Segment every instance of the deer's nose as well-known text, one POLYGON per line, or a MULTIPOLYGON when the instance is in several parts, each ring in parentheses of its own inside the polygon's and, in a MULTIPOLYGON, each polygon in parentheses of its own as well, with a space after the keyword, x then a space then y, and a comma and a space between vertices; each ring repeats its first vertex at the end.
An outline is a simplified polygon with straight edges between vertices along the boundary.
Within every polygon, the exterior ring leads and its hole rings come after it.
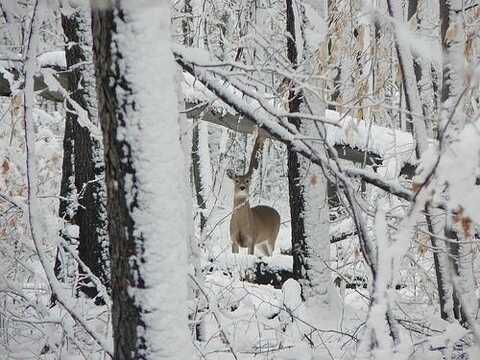
POLYGON ((245 190, 246 187, 242 185, 241 187, 240 185, 240 189, 241 191, 245 190))

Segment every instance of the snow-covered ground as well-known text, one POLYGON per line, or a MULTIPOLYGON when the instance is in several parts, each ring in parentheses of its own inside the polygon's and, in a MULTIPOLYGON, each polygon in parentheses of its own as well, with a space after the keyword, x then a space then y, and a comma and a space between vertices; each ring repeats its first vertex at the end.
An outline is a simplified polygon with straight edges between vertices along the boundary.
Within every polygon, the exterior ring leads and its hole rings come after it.
MULTIPOLYGON (((210 210, 207 224, 205 244, 205 257, 202 266, 203 272, 197 301, 193 300, 190 305, 193 315, 192 324, 197 324, 196 335, 196 348, 201 358, 214 360, 227 359, 316 359, 346 358, 346 354, 352 354, 358 341, 361 325, 365 320, 367 304, 365 297, 367 289, 349 290, 335 288, 332 279, 331 302, 328 306, 324 304, 302 302, 299 282, 289 278, 281 288, 270 285, 261 285, 254 282, 254 274, 250 272, 258 261, 263 262, 268 269, 292 271, 292 257, 288 255, 291 249, 291 234, 288 204, 288 193, 284 191, 274 196, 274 201, 253 196, 251 203, 274 206, 281 213, 282 223, 273 256, 260 258, 246 254, 246 249, 241 249, 240 254, 232 254, 229 236, 229 225, 232 202, 233 186, 230 180, 225 177, 219 194, 215 197, 215 207, 210 210)), ((344 222, 332 227, 332 231, 337 232, 351 230, 352 222, 344 222)), ((343 250, 352 245, 353 241, 347 240, 343 245, 343 250)), ((332 246, 332 257, 338 251, 337 246, 332 246)), ((281 180, 286 189, 286 178, 281 180)))

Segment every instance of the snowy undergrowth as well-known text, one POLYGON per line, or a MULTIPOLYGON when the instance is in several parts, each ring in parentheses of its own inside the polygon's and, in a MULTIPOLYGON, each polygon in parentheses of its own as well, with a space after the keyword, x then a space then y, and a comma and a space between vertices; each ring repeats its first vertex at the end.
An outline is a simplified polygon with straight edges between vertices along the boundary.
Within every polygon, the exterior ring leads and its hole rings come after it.
MULTIPOLYGON (((289 279, 281 289, 242 280, 242 269, 250 267, 258 260, 255 256, 231 254, 228 225, 232 201, 232 184, 218 171, 215 197, 210 191, 207 228, 204 235, 205 246, 203 294, 198 294, 198 304, 192 304, 191 309, 197 308, 196 320, 200 320, 199 340, 195 341, 198 359, 232 359, 232 352, 239 359, 352 359, 362 337, 369 305, 369 280, 355 236, 332 245, 332 280, 341 279, 340 287, 332 289, 335 295, 331 309, 315 303, 302 303, 298 283, 289 279), (361 284, 355 289, 345 288, 346 281, 361 284)), ((1 201, 2 211, 9 209, 6 216, 1 217, 2 242, 0 248, 5 261, 1 265, 2 309, 2 345, 6 352, 26 358, 39 353, 44 359, 55 358, 54 354, 75 358, 103 358, 103 353, 88 335, 75 324, 67 313, 57 305, 50 309, 50 292, 27 235, 21 208, 25 205, 24 180, 24 158, 21 151, 23 143, 19 127, 10 144, 11 123, 3 122, 1 126, 2 171, 0 191, 21 207, 19 208, 5 201, 1 201)), ((418 242, 411 245, 406 257, 401 263, 394 315, 398 319, 400 332, 415 359, 438 359, 444 351, 456 352, 453 339, 465 340, 462 332, 441 320, 434 304, 436 296, 431 253, 426 250, 426 242, 420 236, 418 242)), ((56 247, 57 229, 61 226, 57 214, 58 200, 53 189, 59 189, 62 140, 62 116, 52 111, 36 110, 35 117, 37 126, 36 139, 39 165, 39 192, 51 241, 47 246, 49 259, 53 262, 56 247)), ((291 270, 290 243, 290 226, 285 177, 276 177, 277 184, 260 183, 257 177, 252 204, 272 205, 281 213, 282 223, 274 257, 262 259, 273 268, 291 270), (260 185, 269 187, 270 192, 262 190, 260 185)), ((82 297, 77 298, 70 287, 64 289, 75 302, 75 309, 105 338, 110 338, 110 312, 107 306, 99 307, 82 297)), ((353 224, 349 221, 340 219, 331 224, 331 235, 351 231, 353 224)), ((219 160, 211 153, 214 165, 219 160)), ((267 159, 263 171, 269 171, 267 159)))
MULTIPOLYGON (((0 268, 0 359, 15 357, 21 359, 37 358, 50 359, 65 357, 69 359, 102 359, 104 354, 90 336, 77 326, 68 313, 58 304, 52 306, 49 285, 38 259, 28 231, 25 217, 26 201, 26 192, 25 145, 21 120, 21 102, 16 102, 14 97, 12 101, 2 102, 0 112, 5 115, 0 123, 0 253, 1 259, 0 268)), ((62 226, 62 220, 58 218, 58 194, 60 186, 63 145, 64 113, 51 108, 36 107, 33 112, 34 120, 35 143, 37 158, 38 194, 45 226, 41 230, 46 234, 44 246, 46 255, 52 269, 59 241, 59 230, 62 226)), ((110 322, 110 312, 107 306, 94 306, 92 300, 77 295, 70 285, 66 285, 62 290, 72 301, 77 312, 92 325, 96 332, 107 338, 111 337, 110 322)), ((76 278, 75 283, 81 280, 76 278)))
POLYGON ((209 299, 216 299, 209 303, 206 311, 202 314, 203 328, 197 346, 201 356, 210 359, 223 359, 232 358, 232 352, 240 359, 318 359, 329 358, 329 353, 336 358, 353 350, 357 339, 355 333, 362 320, 353 308, 336 306, 333 310, 319 307, 314 304, 304 304, 301 299, 299 283, 292 279, 284 283, 282 289, 276 289, 268 285, 260 285, 238 280, 222 273, 217 272, 206 276, 205 289, 209 299))

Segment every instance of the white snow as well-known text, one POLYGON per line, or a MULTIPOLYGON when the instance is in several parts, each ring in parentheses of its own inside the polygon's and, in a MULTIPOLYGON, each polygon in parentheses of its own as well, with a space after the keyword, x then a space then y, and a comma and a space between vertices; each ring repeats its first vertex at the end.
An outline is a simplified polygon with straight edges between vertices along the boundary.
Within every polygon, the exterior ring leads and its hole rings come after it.
MULTIPOLYGON (((130 283, 130 294, 144 310, 145 327, 137 329, 146 339, 150 358, 221 360, 348 360, 361 358, 392 359, 478 359, 478 224, 480 223, 480 123, 478 119, 478 43, 476 36, 477 8, 455 15, 456 21, 466 22, 452 38, 457 42, 450 52, 442 54, 438 33, 438 2, 419 1, 419 16, 425 17, 420 30, 408 29, 400 2, 389 0, 395 6, 393 19, 386 13, 386 2, 374 8, 371 0, 364 1, 356 8, 347 1, 338 1, 325 21, 328 0, 305 0, 306 28, 295 27, 297 36, 303 31, 306 57, 310 51, 322 61, 324 40, 331 41, 333 59, 326 59, 330 70, 308 71, 308 60, 294 71, 284 58, 284 3, 257 1, 254 7, 245 8, 245 2, 205 2, 192 0, 194 41, 200 49, 171 45, 180 37, 184 11, 171 15, 171 4, 165 0, 120 1, 127 23, 116 23, 121 34, 114 38, 123 55, 119 72, 130 82, 132 93, 118 89, 117 95, 125 100, 125 127, 119 130, 118 140, 128 139, 136 174, 126 178, 128 204, 136 206, 133 214, 139 265, 145 288, 130 283), (280 288, 255 283, 252 271, 258 266, 275 271, 293 272, 285 144, 271 142, 254 181, 253 203, 276 207, 283 220, 273 257, 231 254, 228 224, 232 200, 232 183, 223 176, 233 161, 244 157, 250 146, 229 147, 237 141, 230 131, 199 120, 201 175, 207 216, 206 230, 197 237, 192 235, 189 157, 189 123, 178 126, 179 104, 204 107, 207 116, 241 119, 239 113, 264 125, 277 137, 308 153, 308 145, 321 143, 307 126, 299 132, 288 123, 288 115, 302 117, 307 124, 325 125, 327 145, 344 145, 378 155, 383 163, 374 169, 358 167, 341 159, 338 165, 319 150, 313 159, 330 168, 354 198, 352 208, 326 209, 325 180, 319 169, 305 171, 314 186, 306 189, 313 208, 306 208, 307 233, 314 257, 309 263, 310 279, 320 291, 302 291, 303 280, 287 279, 280 288), (284 99, 275 99, 275 78, 294 78, 307 94, 319 97, 322 81, 332 81, 331 74, 341 67, 341 102, 346 105, 337 113, 316 104, 313 113, 287 114, 284 99), (404 99, 401 101, 395 40, 406 63, 404 68, 408 91, 412 91, 416 125, 413 138, 410 133, 386 126, 392 118, 405 123, 404 99), (437 234, 438 268, 447 280, 442 289, 448 295, 444 308, 451 321, 441 320, 430 230, 437 234), (451 62, 454 75, 449 101, 433 105, 433 98, 442 92, 431 84, 442 77, 442 61, 451 62), (365 231, 377 272, 374 283, 359 247, 352 210, 365 231), (460 276, 453 275, 449 252, 452 239, 445 238, 445 224, 457 232, 460 253, 457 263, 460 276), (464 328, 453 317, 455 289, 474 326, 464 328), (364 192, 359 175, 382 183, 402 199, 368 184, 364 192), (421 67, 431 69, 416 85, 412 55, 419 57, 421 67), (189 64, 194 64, 197 78, 179 69, 171 52, 189 64), (398 180, 400 170, 406 164, 417 166, 417 177, 398 180), (187 263, 187 243, 199 245, 193 263, 187 263), (239 46, 244 46, 244 58, 232 63, 231 55, 239 46), (371 74, 392 87, 390 100, 371 74), (439 141, 427 137, 421 123, 426 123, 429 136, 446 128, 439 141), (399 343, 393 343, 386 317, 389 316, 399 343), (359 83, 365 83, 367 96, 359 98, 359 83), (430 213, 432 229, 427 227, 424 216, 427 207, 430 213), (332 245, 327 240, 345 234, 346 238, 332 245), (363 108, 363 119, 356 118, 356 107, 363 108), (377 38, 374 26, 379 25, 382 33, 377 38)), ((78 112, 80 122, 96 139, 102 138, 95 115, 95 104, 89 104, 87 110, 72 100, 68 91, 60 87, 52 67, 66 67, 64 52, 55 50, 61 44, 58 12, 40 28, 37 17, 30 47, 18 42, 22 39, 20 28, 29 29, 30 1, 18 7, 17 1, 0 0, 6 32, 0 71, 11 82, 12 94, 26 95, 24 105, 19 96, 0 100, 0 343, 8 357, 103 359, 112 348, 110 303, 96 307, 89 298, 77 297, 74 286, 56 280, 52 267, 61 223, 58 217, 58 191, 61 172, 62 125, 67 102, 78 112), (42 74, 50 90, 62 93, 65 103, 53 104, 33 93, 33 75, 42 74), (25 75, 16 80, 4 68, 24 64, 25 75), (49 309, 49 284, 60 300, 49 309), (25 116, 26 149, 20 119, 25 116), (27 200, 26 174, 30 188, 27 200), (23 45, 26 55, 17 54, 23 45)), ((85 270, 74 249, 61 242, 59 254, 71 253, 85 270)), ((39 0, 40 17, 58 6, 39 0)), ((79 227, 71 224, 62 230, 78 239, 79 227)), ((294 2, 298 19, 301 2, 294 2)), ((462 0, 450 2, 462 8, 462 0)), ((73 198, 70 208, 80 206, 73 198)), ((94 282, 105 293, 97 278, 94 282)))
POLYGON ((130 293, 136 303, 143 309, 142 318, 146 327, 137 331, 146 341, 147 347, 143 355, 153 359, 190 359, 192 355, 186 315, 187 285, 187 243, 190 237, 191 217, 188 198, 190 194, 187 187, 188 180, 185 172, 183 151, 179 140, 178 107, 175 78, 176 70, 174 60, 170 50, 170 3, 166 1, 146 1, 122 2, 126 22, 117 19, 117 33, 112 40, 123 57, 113 59, 121 65, 121 72, 132 88, 131 94, 117 87, 117 95, 125 105, 124 115, 125 127, 118 129, 118 140, 127 140, 131 147, 131 160, 136 170, 136 178, 126 182, 127 202, 134 205, 132 215, 135 225, 134 233, 137 238, 137 257, 131 256, 138 266, 138 275, 145 281, 145 288, 130 283, 130 293))
POLYGON ((43 53, 37 56, 37 61, 39 66, 42 67, 49 67, 56 66, 62 68, 66 68, 66 61, 65 54, 64 50, 60 50, 56 51, 51 51, 43 53))

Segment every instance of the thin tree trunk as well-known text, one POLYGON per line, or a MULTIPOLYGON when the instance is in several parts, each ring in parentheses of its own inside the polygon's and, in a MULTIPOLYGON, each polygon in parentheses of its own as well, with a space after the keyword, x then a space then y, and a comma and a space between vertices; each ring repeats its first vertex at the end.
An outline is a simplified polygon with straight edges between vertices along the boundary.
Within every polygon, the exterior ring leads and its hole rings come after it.
POLYGON ((454 290, 451 281, 451 266, 449 258, 449 250, 443 239, 445 237, 444 228, 445 217, 442 215, 442 211, 436 210, 428 206, 426 208, 426 220, 429 231, 432 235, 431 240, 434 261, 434 265, 437 283, 437 289, 439 298, 440 312, 441 318, 448 321, 452 321, 455 317, 453 312, 454 306, 454 290))
POLYGON ((197 124, 193 127, 192 132, 192 148, 191 152, 192 160, 192 174, 196 200, 197 200, 198 213, 199 217, 200 233, 203 233, 206 223, 206 218, 205 214, 206 210, 206 200, 204 197, 204 185, 202 180, 201 167, 201 160, 200 158, 201 154, 199 151, 199 137, 200 139, 199 131, 199 127, 200 123, 198 121, 197 124))
MULTIPOLYGON (((402 75, 402 82, 405 95, 406 106, 413 124, 413 130, 416 143, 416 147, 417 157, 420 157, 426 151, 428 146, 426 128, 424 121, 421 117, 422 109, 418 93, 418 88, 416 82, 412 55, 403 38, 401 38, 401 31, 395 28, 395 46, 402 75)), ((393 0, 388 0, 388 10, 390 15, 399 22, 400 14, 399 4, 393 0)))
MULTIPOLYGON (((440 127, 438 135, 441 149, 449 148, 457 135, 462 131, 465 125, 464 104, 462 97, 462 93, 465 88, 465 75, 464 62, 459 60, 464 58, 465 44, 465 31, 464 18, 461 10, 465 3, 460 0, 440 0, 439 5, 442 47, 444 55, 443 62, 443 78, 441 92, 440 127)), ((469 219, 460 211, 456 217, 448 213, 448 221, 445 221, 445 236, 451 240, 449 251, 452 272, 459 280, 454 288, 453 299, 455 319, 468 323, 468 312, 472 313, 475 309, 476 297, 472 290, 474 282, 471 265, 471 246, 467 243, 460 243, 458 241, 469 237, 470 226, 465 226, 469 219), (463 308, 461 300, 466 298, 469 297, 467 306, 471 309, 463 308)))

